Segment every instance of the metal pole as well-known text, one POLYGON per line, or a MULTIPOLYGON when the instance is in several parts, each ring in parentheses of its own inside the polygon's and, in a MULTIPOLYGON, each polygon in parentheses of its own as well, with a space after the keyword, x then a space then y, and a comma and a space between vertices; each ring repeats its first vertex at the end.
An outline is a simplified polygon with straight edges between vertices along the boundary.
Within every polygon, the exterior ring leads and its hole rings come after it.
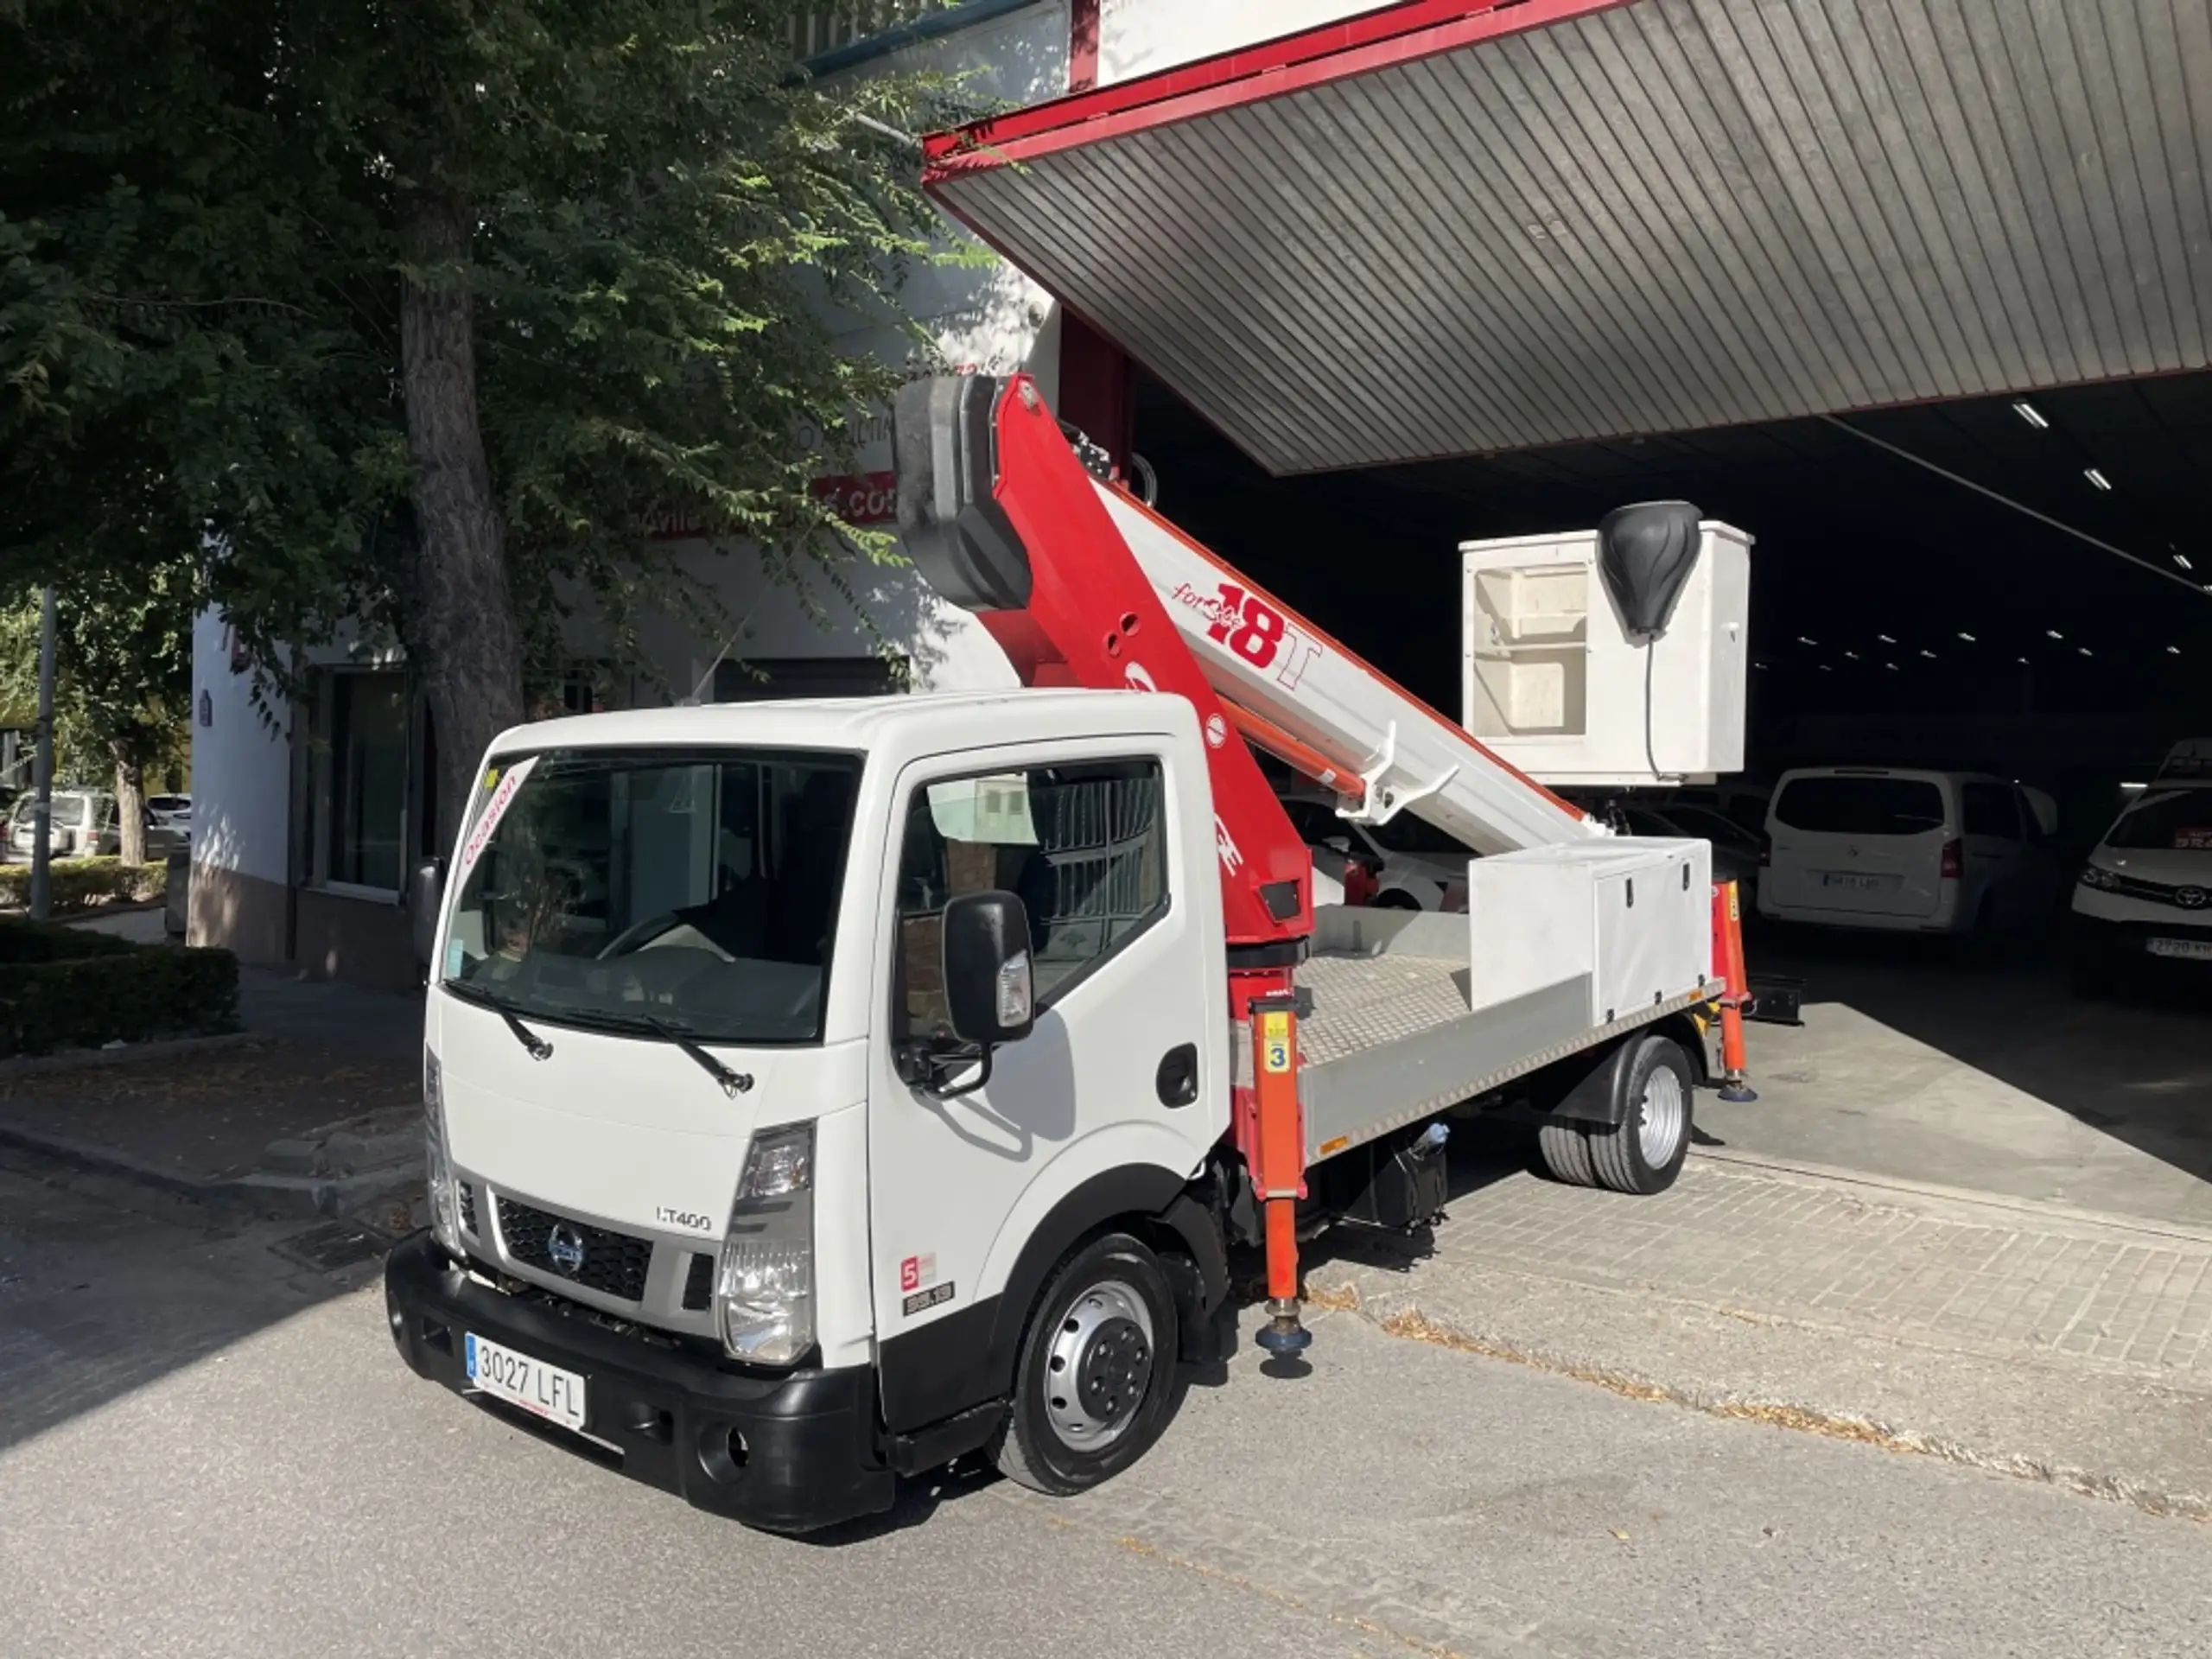
POLYGON ((35 919, 46 920, 50 912, 50 860, 52 788, 54 760, 54 707, 55 641, 55 595, 53 585, 44 587, 41 603, 36 741, 35 772, 34 841, 29 903, 30 916, 35 919))

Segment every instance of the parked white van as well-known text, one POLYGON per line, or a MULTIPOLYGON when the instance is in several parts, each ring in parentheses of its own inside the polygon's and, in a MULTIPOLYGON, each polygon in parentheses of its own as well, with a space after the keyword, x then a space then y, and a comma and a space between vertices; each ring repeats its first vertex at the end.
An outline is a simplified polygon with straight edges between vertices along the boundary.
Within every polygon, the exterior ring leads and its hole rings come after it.
POLYGON ((2044 817, 2030 794, 2011 781, 1980 774, 1884 767, 1815 767, 1785 772, 1769 805, 1764 872, 1758 885, 1758 908, 1767 918, 1851 928, 1952 933, 1986 932, 2031 926, 2055 901, 2056 871, 2044 842, 2044 817))

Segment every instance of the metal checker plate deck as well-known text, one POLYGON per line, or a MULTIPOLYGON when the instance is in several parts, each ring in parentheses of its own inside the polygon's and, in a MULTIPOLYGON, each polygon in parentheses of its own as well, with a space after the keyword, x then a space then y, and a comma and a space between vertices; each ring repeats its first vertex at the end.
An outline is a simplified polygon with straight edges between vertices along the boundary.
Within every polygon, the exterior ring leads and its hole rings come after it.
POLYGON ((1313 995, 1313 1013, 1299 1024, 1301 1065, 1318 1067, 1469 1015, 1465 961, 1391 955, 1370 957, 1316 955, 1297 970, 1296 983, 1313 995))

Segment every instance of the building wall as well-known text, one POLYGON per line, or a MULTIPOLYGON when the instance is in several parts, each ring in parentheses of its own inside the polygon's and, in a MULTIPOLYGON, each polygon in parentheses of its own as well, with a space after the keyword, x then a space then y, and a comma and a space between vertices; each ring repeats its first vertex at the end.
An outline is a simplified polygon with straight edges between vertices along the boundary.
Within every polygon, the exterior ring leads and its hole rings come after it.
POLYGON ((290 772, 289 709, 279 705, 270 720, 255 705, 251 668, 232 657, 229 631, 219 613, 210 609, 196 619, 194 630, 192 759, 194 804, 189 941, 225 945, 251 963, 279 963, 288 957, 290 772))
POLYGON ((1130 79, 1230 50, 1293 34, 1356 14, 1385 9, 1372 0, 1100 0, 1098 83, 1103 85, 1130 79))

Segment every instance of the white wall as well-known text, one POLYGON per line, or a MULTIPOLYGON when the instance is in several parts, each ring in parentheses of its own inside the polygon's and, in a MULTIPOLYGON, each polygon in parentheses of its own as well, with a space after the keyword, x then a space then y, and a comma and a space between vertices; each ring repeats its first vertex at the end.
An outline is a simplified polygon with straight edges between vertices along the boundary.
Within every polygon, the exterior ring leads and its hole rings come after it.
POLYGON ((1384 9, 1374 0, 1102 0, 1098 79, 1101 85, 1130 79, 1225 51, 1289 35, 1349 16, 1384 9))
POLYGON ((286 881, 290 760, 285 712, 280 708, 273 728, 252 703, 252 673, 232 669, 228 626, 212 607, 196 618, 194 629, 192 760, 194 810, 192 850, 194 862, 280 884, 286 881))

